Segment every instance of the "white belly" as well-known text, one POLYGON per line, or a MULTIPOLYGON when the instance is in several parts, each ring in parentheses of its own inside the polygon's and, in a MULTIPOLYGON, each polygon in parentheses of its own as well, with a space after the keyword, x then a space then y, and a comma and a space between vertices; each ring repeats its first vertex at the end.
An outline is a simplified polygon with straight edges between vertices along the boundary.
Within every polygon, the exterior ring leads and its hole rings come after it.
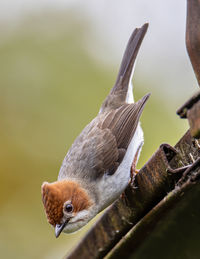
POLYGON ((104 175, 101 181, 99 188, 100 206, 99 211, 103 210, 103 209, 109 205, 115 200, 117 199, 127 186, 129 182, 130 178, 130 172, 131 166, 137 151, 139 148, 139 152, 137 158, 138 159, 140 154, 141 148, 143 144, 143 132, 141 127, 140 124, 139 124, 133 137, 129 145, 126 153, 123 159, 116 172, 112 175, 104 175))

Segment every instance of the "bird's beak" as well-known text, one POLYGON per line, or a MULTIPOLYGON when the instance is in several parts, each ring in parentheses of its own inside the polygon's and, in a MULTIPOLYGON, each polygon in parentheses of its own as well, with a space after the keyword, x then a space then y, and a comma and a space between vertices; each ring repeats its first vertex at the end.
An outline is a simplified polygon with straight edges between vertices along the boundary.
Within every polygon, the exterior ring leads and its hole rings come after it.
POLYGON ((60 224, 56 224, 55 229, 55 234, 56 238, 58 238, 62 231, 65 227, 69 221, 71 219, 67 219, 64 223, 60 224))

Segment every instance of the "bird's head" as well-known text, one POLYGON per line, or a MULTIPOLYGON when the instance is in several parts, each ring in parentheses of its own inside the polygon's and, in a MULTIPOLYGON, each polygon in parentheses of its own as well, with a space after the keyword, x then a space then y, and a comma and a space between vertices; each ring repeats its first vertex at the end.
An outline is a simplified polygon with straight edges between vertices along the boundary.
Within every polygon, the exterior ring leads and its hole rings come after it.
POLYGON ((49 222, 55 229, 55 234, 57 238, 61 232, 70 233, 76 231, 85 225, 89 220, 93 218, 96 213, 94 212, 92 199, 90 199, 88 194, 85 189, 81 187, 78 183, 73 181, 64 180, 51 183, 44 182, 42 186, 42 199, 44 206, 47 218, 49 222))

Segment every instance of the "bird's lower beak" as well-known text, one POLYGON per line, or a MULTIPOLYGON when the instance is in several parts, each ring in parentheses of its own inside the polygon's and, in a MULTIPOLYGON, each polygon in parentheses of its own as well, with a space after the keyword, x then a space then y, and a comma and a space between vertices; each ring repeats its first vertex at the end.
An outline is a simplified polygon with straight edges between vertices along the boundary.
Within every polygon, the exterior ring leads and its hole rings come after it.
POLYGON ((67 219, 64 223, 60 224, 56 224, 55 229, 55 234, 56 238, 58 238, 62 231, 65 227, 69 221, 69 219, 67 219))

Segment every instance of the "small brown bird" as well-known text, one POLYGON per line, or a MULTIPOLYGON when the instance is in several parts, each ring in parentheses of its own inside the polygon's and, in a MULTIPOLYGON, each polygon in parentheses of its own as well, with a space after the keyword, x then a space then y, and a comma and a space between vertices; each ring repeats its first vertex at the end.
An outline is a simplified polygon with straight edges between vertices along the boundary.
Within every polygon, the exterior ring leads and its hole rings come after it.
POLYGON ((135 104, 133 99, 131 79, 132 79, 133 68, 138 51, 148 27, 148 24, 144 24, 141 28, 136 28, 130 38, 124 54, 118 76, 114 86, 100 108, 99 114, 88 124, 74 142, 65 157, 61 167, 57 181, 52 183, 44 182, 42 186, 42 198, 48 221, 55 229, 55 234, 57 238, 62 231, 66 233, 70 233, 78 230, 91 220, 94 216, 105 208, 118 198, 127 186, 130 180, 130 171, 133 160, 136 166, 143 143, 143 132, 140 125, 139 120, 147 100, 150 94, 146 95, 135 104))

